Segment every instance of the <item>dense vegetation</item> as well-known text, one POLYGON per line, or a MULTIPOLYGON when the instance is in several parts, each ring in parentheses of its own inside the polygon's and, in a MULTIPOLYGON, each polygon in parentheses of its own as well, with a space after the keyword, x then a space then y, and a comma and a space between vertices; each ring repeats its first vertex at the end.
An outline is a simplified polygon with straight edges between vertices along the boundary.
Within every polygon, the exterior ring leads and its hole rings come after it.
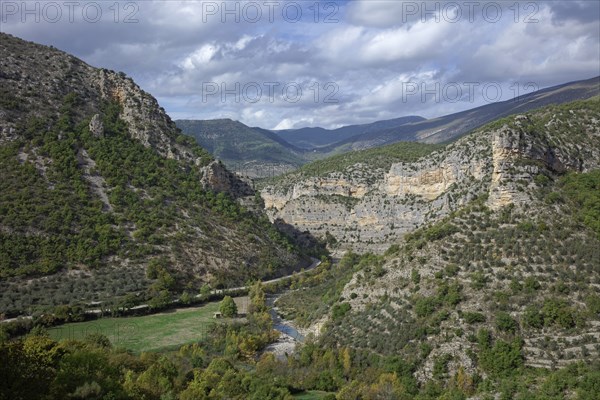
MULTIPOLYGON (((597 233, 600 239, 600 171, 593 171, 586 174, 571 174, 562 179, 560 183, 562 187, 562 191, 568 201, 572 202, 574 207, 578 208, 577 216, 582 222, 597 233)), ((553 201, 559 201, 560 197, 553 196, 548 200, 553 201)))
MULTIPOLYGON (((450 374, 447 367, 452 357, 440 357, 433 367, 433 378, 420 382, 414 376, 419 360, 393 355, 382 355, 370 350, 317 342, 310 338, 295 354, 280 361, 271 353, 259 354, 265 345, 278 336, 271 328, 263 287, 258 283, 251 288, 248 320, 244 323, 225 322, 212 325, 204 339, 172 351, 136 355, 113 346, 105 336, 95 333, 79 340, 53 341, 39 327, 23 338, 11 341, 0 335, 0 380, 4 383, 0 389, 0 400, 85 398, 90 399, 241 399, 292 399, 293 394, 313 390, 333 393, 323 398, 356 400, 363 399, 463 399, 475 395, 483 399, 491 399, 496 392, 502 399, 561 399, 574 396, 578 399, 595 399, 600 385, 600 363, 574 363, 558 371, 531 369, 524 366, 521 341, 512 332, 498 339, 485 329, 479 329, 473 340, 479 349, 478 361, 487 376, 469 373, 462 369, 450 374)), ((349 254, 344 259, 345 268, 357 270, 373 265, 367 260, 376 261, 371 256, 361 257, 349 254)), ((316 281, 304 283, 309 286, 318 286, 325 270, 314 274, 316 281)), ((500 326, 510 331, 514 326, 501 317, 500 326)), ((421 346, 418 350, 423 358, 431 350, 421 346)))
POLYGON ((279 297, 276 304, 280 312, 288 319, 292 319, 301 327, 307 326, 328 314, 330 308, 334 307, 334 314, 337 319, 342 316, 348 311, 346 303, 338 304, 343 289, 356 271, 365 271, 375 276, 381 272, 381 257, 370 254, 361 256, 348 251, 339 262, 332 265, 329 260, 324 260, 312 275, 297 277, 290 285, 290 291, 279 297))

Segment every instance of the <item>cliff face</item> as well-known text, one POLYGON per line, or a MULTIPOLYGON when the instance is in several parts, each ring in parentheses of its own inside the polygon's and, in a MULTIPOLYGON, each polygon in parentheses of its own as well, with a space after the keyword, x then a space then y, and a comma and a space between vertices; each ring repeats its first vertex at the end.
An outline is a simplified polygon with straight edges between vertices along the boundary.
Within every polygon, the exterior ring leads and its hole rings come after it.
POLYGON ((381 252, 407 233, 423 225, 440 219, 482 194, 488 197, 488 205, 493 211, 513 203, 516 207, 526 207, 530 199, 530 189, 535 187, 534 179, 538 174, 555 175, 569 170, 586 171, 597 167, 600 159, 597 148, 588 144, 598 142, 598 113, 590 108, 563 115, 549 111, 517 116, 486 127, 416 162, 392 164, 388 171, 371 171, 368 161, 324 176, 301 177, 293 184, 275 184, 265 187, 261 192, 269 216, 273 219, 281 219, 301 230, 308 230, 316 236, 325 237, 327 231, 337 240, 338 250, 370 251, 381 252))
POLYGON ((87 80, 100 95, 100 99, 105 101, 116 100, 122 107, 121 118, 128 124, 130 136, 147 147, 152 147, 164 157, 171 159, 190 161, 198 165, 202 163, 199 157, 195 156, 189 147, 175 143, 179 132, 174 123, 159 105, 155 98, 145 92, 129 78, 122 74, 102 69, 89 68, 87 70, 87 80))
POLYGON ((16 132, 19 120, 34 116, 51 118, 57 116, 64 96, 74 92, 79 100, 76 119, 99 113, 102 101, 117 101, 122 107, 121 118, 128 124, 130 136, 148 147, 152 146, 163 155, 172 158, 192 159, 190 151, 174 143, 178 133, 174 124, 152 96, 145 92, 124 74, 95 68, 72 56, 56 49, 20 40, 9 35, 1 34, 0 49, 2 56, 0 63, 3 96, 12 106, 5 105, 0 121, 2 125, 2 140, 9 140, 16 132))
POLYGON ((488 161, 491 148, 485 141, 479 140, 475 147, 479 153, 476 157, 470 157, 471 147, 464 144, 453 145, 447 151, 434 153, 428 158, 415 163, 395 163, 373 183, 363 177, 369 173, 369 165, 358 165, 350 171, 344 171, 324 177, 310 178, 299 182, 288 188, 273 186, 266 187, 261 193, 265 202, 265 206, 271 218, 280 218, 302 230, 308 230, 319 237, 328 232, 335 237, 341 249, 351 248, 361 251, 384 251, 394 241, 433 218, 439 218, 473 198, 479 192, 478 188, 489 181, 492 169, 488 161), (458 189, 470 182, 474 185, 461 193, 458 189))

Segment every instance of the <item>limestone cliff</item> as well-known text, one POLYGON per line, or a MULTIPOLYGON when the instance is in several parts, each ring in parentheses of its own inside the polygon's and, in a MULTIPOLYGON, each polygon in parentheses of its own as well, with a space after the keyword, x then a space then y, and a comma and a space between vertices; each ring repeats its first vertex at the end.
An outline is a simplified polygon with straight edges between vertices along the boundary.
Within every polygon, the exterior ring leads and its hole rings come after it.
POLYGON ((530 189, 536 186, 534 180, 537 175, 556 175, 568 170, 585 171, 599 166, 598 147, 588 145, 599 141, 599 113, 592 109, 558 112, 550 108, 530 115, 520 115, 489 125, 458 141, 415 162, 394 163, 387 171, 372 170, 367 159, 348 168, 321 176, 291 175, 264 188, 261 192, 267 211, 272 219, 280 219, 302 230, 308 230, 316 236, 325 238, 328 231, 337 242, 333 248, 381 252, 407 233, 424 224, 436 221, 477 197, 486 195, 490 209, 497 209, 512 204, 523 208, 530 200, 530 189))

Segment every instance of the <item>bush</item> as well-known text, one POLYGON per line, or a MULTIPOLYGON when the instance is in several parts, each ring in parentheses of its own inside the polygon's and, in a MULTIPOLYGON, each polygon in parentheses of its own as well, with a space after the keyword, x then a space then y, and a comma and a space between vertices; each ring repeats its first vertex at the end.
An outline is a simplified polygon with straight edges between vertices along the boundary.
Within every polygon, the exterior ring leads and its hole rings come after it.
POLYGON ((518 372, 518 371, 523 364, 522 343, 520 338, 518 338, 509 343, 501 340, 498 340, 492 347, 484 346, 480 349, 479 361, 482 368, 489 373, 499 375, 512 375, 518 372))
POLYGON ((337 304, 333 306, 332 311, 332 317, 334 321, 342 318, 350 311, 351 307, 349 303, 340 303, 342 304, 337 304))
POLYGON ((437 299, 434 297, 419 297, 415 302, 415 309, 414 307, 415 312, 418 317, 426 317, 434 313, 439 305, 437 299))
POLYGON ((496 316, 496 326, 500 331, 512 333, 516 332, 517 328, 517 323, 508 313, 504 312, 499 312, 496 316))
POLYGON ((539 308, 535 306, 529 306, 525 311, 523 318, 523 323, 527 326, 536 329, 541 329, 544 325, 544 320, 542 315, 539 311, 539 308))
POLYGON ((234 301, 232 297, 228 296, 225 296, 222 301, 220 305, 220 311, 223 316, 227 318, 231 318, 237 315, 238 309, 237 311, 237 306, 234 301))

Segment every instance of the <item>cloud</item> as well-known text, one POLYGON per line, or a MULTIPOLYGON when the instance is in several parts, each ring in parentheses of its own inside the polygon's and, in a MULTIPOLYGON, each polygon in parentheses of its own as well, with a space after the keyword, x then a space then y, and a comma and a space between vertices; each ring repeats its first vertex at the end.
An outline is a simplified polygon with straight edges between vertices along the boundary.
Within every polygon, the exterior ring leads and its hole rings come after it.
POLYGON ((591 1, 481 2, 471 10, 465 2, 439 1, 397 1, 358 0, 349 2, 281 2, 270 9, 259 2, 260 19, 249 2, 227 3, 227 9, 222 8, 222 2, 202 1, 169 1, 119 2, 116 23, 113 2, 101 2, 103 18, 94 24, 79 16, 73 23, 63 19, 56 23, 28 21, 22 24, 20 15, 6 17, 2 30, 30 40, 51 45, 74 54, 95 66, 124 71, 158 99, 173 118, 233 118, 251 125, 273 128, 312 126, 334 127, 414 114, 430 117, 471 108, 487 101, 479 90, 470 99, 464 94, 455 101, 436 101, 435 96, 406 95, 407 84, 417 83, 420 89, 431 90, 437 84, 441 90, 471 82, 502 85, 504 96, 511 96, 510 85, 534 82, 539 88, 600 75, 600 3, 591 1), (128 16, 138 21, 125 23, 128 16))

